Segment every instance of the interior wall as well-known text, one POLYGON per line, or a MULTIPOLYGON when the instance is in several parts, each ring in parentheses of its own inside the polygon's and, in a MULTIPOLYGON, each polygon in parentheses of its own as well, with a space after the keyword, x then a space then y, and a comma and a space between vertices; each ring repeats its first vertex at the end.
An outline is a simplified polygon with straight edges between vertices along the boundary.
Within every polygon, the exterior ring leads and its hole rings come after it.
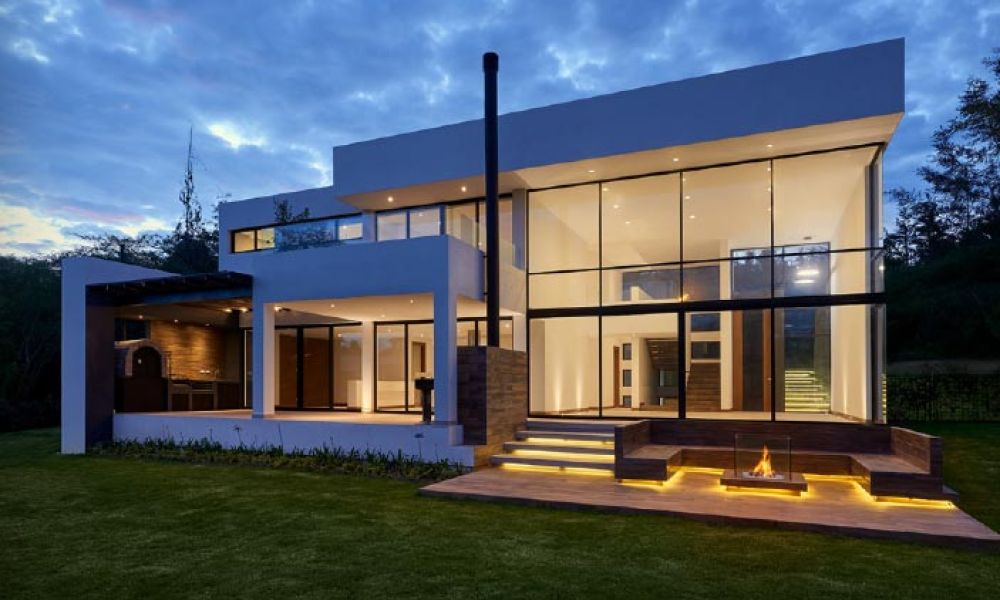
POLYGON ((862 419, 870 419, 869 400, 869 374, 868 309, 867 304, 831 307, 831 411, 862 419))
POLYGON ((534 412, 568 414, 585 409, 596 409, 599 402, 597 317, 580 318, 542 319, 532 320, 530 328, 531 348, 530 356, 531 408, 534 412))

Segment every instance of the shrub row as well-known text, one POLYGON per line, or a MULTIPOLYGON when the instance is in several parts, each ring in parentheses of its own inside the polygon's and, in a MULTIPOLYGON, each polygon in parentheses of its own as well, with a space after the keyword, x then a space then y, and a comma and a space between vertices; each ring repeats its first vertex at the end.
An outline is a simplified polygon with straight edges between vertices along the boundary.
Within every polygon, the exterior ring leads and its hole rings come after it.
POLYGON ((280 447, 257 447, 241 446, 234 448, 225 448, 220 443, 204 439, 182 442, 156 440, 107 442, 95 445, 90 451, 93 455, 210 464, 237 465, 305 470, 388 478, 412 481, 437 481, 463 474, 467 470, 462 465, 445 460, 427 461, 410 457, 399 452, 395 454, 324 447, 310 451, 297 450, 285 453, 280 447))
POLYGON ((955 373, 935 374, 929 373, 916 375, 890 374, 887 379, 887 415, 890 422, 940 421, 1000 421, 1000 374, 971 374, 955 373))

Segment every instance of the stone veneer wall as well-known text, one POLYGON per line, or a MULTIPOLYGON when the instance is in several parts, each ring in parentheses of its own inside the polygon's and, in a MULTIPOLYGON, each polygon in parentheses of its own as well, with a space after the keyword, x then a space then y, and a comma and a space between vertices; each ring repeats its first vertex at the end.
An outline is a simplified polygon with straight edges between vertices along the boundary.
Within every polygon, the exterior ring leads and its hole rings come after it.
POLYGON ((502 348, 462 346, 458 348, 457 358, 458 396, 458 420, 463 426, 464 444, 475 446, 475 463, 477 467, 487 464, 490 456, 502 452, 504 443, 513 439, 516 432, 526 424, 528 409, 528 366, 526 353, 502 348))
POLYGON ((238 330, 233 330, 186 323, 176 324, 164 321, 149 321, 149 339, 166 353, 168 358, 169 373, 163 375, 178 379, 207 380, 239 380, 239 364, 240 342, 238 330))

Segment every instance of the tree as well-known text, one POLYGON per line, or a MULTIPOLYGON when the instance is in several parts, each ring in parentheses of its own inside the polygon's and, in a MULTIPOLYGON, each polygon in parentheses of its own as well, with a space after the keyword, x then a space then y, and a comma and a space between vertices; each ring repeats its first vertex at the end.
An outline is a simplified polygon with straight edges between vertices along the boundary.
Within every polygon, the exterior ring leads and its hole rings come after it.
POLYGON ((1000 356, 1000 47, 984 61, 993 82, 972 77, 960 98, 956 115, 935 131, 933 138, 934 156, 918 172, 928 187, 922 190, 890 190, 899 208, 894 231, 886 233, 886 280, 889 356, 894 359, 993 358, 1000 356))
POLYGON ((54 425, 58 423, 60 300, 60 284, 57 263, 54 259, 25 259, 0 255, 0 287, 5 291, 0 296, 0 430, 11 430, 54 425))
POLYGON ((200 273, 216 271, 218 267, 218 234, 217 227, 210 229, 205 226, 202 215, 202 208, 195 189, 193 163, 194 159, 193 148, 193 127, 189 132, 189 141, 185 173, 178 199, 182 206, 182 214, 172 235, 163 239, 162 248, 164 256, 163 268, 168 271, 180 273, 200 273))

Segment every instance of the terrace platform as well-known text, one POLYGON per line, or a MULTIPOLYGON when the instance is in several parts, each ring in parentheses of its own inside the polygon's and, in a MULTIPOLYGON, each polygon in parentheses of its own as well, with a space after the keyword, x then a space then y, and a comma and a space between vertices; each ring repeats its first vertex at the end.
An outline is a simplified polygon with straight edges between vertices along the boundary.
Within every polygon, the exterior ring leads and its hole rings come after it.
POLYGON ((425 496, 507 502, 528 505, 627 513, 662 514, 703 521, 829 533, 860 537, 890 539, 1000 552, 1000 535, 949 502, 910 503, 875 501, 862 487, 856 478, 806 475, 810 490, 798 497, 755 492, 728 491, 718 482, 722 470, 682 468, 666 482, 655 484, 619 482, 610 475, 597 475, 493 468, 482 470, 424 487, 419 492, 425 496))

